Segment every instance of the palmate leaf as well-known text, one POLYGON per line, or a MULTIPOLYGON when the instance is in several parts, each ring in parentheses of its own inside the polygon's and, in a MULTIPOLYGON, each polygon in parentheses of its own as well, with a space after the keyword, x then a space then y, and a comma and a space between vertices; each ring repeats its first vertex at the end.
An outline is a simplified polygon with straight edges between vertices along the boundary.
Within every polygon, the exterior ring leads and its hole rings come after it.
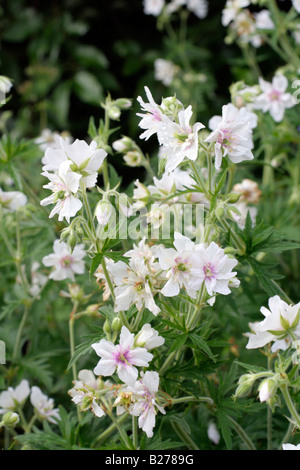
POLYGON ((248 261, 254 273, 258 279, 262 287, 270 298, 275 295, 279 295, 283 300, 287 300, 289 304, 290 302, 285 293, 277 283, 276 280, 281 279, 283 276, 270 272, 270 265, 266 265, 266 263, 262 263, 258 261, 252 257, 248 257, 248 261))

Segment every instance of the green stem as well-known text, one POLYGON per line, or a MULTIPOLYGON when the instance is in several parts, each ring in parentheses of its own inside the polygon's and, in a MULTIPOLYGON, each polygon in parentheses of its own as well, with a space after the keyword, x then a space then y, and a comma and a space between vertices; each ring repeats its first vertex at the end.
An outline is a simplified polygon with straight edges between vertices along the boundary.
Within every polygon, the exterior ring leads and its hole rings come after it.
POLYGON ((19 353, 23 330, 26 323, 28 317, 29 309, 28 307, 25 307, 20 325, 19 326, 14 346, 12 359, 15 360, 17 357, 19 353))
POLYGON ((171 406, 179 403, 194 402, 204 402, 208 403, 212 405, 214 404, 213 400, 209 397, 199 397, 187 396, 185 397, 176 398, 174 399, 172 398, 170 405, 171 406))
MULTIPOLYGON (((272 425, 273 413, 271 407, 268 407, 267 410, 267 448, 268 450, 272 450, 272 425)), ((268 370, 271 370, 272 368, 272 357, 270 353, 268 356, 268 370)))
POLYGON ((185 430, 181 427, 179 423, 172 421, 171 420, 171 424, 173 428, 176 433, 186 445, 190 450, 200 450, 196 444, 185 430))
POLYGON ((193 171, 193 173, 197 183, 201 189, 201 190, 205 195, 207 198, 209 200, 211 196, 210 195, 206 188, 201 175, 195 163, 196 162, 190 161, 190 164, 193 171))
MULTIPOLYGON (((104 442, 117 427, 115 422, 113 422, 107 429, 100 434, 92 446, 93 447, 97 445, 99 445, 104 442)), ((117 419, 118 425, 120 425, 128 418, 128 414, 126 413, 124 413, 121 417, 117 419)))
POLYGON ((115 417, 112 412, 108 413, 107 413, 110 418, 113 422, 119 433, 121 438, 123 441, 126 447, 131 450, 135 450, 135 448, 131 440, 122 427, 119 422, 115 417))
POLYGON ((167 356, 167 358, 161 367, 159 371, 159 375, 161 376, 163 375, 165 371, 173 360, 176 355, 177 351, 173 351, 172 353, 167 356))
POLYGON ((286 384, 284 384, 280 386, 281 391, 288 409, 291 415, 291 416, 295 422, 298 429, 300 429, 300 418, 297 411, 294 403, 290 395, 288 387, 286 384))
POLYGON ((138 419, 136 416, 132 416, 132 434, 133 444, 135 449, 138 449, 138 419))
POLYGON ((235 430, 240 437, 246 445, 249 451, 250 450, 256 450, 256 448, 254 444, 248 435, 244 430, 232 417, 227 415, 228 420, 231 422, 235 430))
MULTIPOLYGON (((69 323, 69 329, 70 349, 70 354, 71 358, 72 358, 75 352, 75 341, 74 328, 75 316, 78 306, 78 302, 74 302, 73 308, 70 314, 69 323)), ((73 381, 77 380, 77 370, 76 365, 74 362, 72 365, 72 369, 73 381)))

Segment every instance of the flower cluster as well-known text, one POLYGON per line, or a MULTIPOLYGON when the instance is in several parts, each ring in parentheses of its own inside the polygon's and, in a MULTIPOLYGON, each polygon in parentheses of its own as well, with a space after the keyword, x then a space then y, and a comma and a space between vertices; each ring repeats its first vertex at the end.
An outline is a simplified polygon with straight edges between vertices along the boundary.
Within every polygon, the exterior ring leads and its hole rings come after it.
POLYGON ((57 214, 60 221, 64 219, 69 223, 71 217, 75 216, 82 206, 80 192, 86 191, 86 188, 91 188, 95 186, 97 181, 98 171, 107 155, 106 151, 97 147, 97 143, 93 141, 88 145, 85 141, 77 139, 71 144, 66 140, 59 136, 59 146, 51 147, 47 147, 42 161, 43 165, 43 171, 42 175, 49 179, 49 183, 43 186, 45 188, 51 190, 53 194, 41 201, 42 207, 53 203, 54 207, 50 214, 50 218, 57 214))
POLYGON ((4 414, 10 412, 19 413, 22 409, 28 397, 30 397, 30 402, 33 408, 35 417, 41 421, 47 421, 55 424, 60 418, 58 409, 54 407, 54 400, 46 396, 39 387, 35 386, 30 387, 28 380, 23 379, 17 387, 10 387, 5 391, 1 392, 0 397, 0 414, 4 414))

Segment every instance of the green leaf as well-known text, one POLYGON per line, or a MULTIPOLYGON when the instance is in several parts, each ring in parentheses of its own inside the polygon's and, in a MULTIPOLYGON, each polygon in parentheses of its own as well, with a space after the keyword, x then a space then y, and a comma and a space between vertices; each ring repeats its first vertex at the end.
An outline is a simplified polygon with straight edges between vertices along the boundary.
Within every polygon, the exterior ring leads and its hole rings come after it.
POLYGON ((216 362, 216 359, 210 348, 205 340, 204 340, 195 334, 190 334, 190 338, 195 346, 204 352, 215 362, 216 362))
POLYGON ((182 347, 185 343, 188 337, 188 335, 187 334, 183 334, 179 336, 174 342, 168 353, 169 354, 174 353, 172 352, 176 351, 182 347))

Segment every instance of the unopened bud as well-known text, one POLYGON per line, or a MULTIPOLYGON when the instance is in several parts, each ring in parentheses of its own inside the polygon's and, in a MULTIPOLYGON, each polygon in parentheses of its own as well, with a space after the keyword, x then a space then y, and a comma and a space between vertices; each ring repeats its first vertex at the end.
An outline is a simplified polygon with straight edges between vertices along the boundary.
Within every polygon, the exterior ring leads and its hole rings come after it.
POLYGON ((113 206, 108 200, 102 199, 97 205, 95 211, 95 215, 99 224, 99 225, 106 226, 114 211, 115 210, 113 206))
POLYGON ((124 109, 128 109, 130 108, 132 104, 132 100, 131 100, 127 98, 121 98, 114 101, 114 105, 123 110, 124 109))
POLYGON ((0 425, 4 426, 8 428, 14 428, 19 421, 19 416, 17 413, 13 412, 8 412, 4 414, 1 422, 0 425))
POLYGON ((122 322, 120 318, 119 317, 115 317, 112 322, 111 327, 111 328, 113 332, 118 332, 120 331, 122 326, 122 322))
POLYGON ((113 120, 118 120, 120 117, 121 113, 120 108, 114 105, 110 106, 108 106, 107 109, 108 117, 113 120))
POLYGON ((113 142, 112 146, 113 148, 116 152, 125 153, 133 149, 135 144, 134 145, 134 141, 130 138, 126 136, 123 137, 113 142))
POLYGON ((110 323, 108 319, 106 319, 103 326, 103 330, 106 335, 110 335, 111 331, 111 327, 110 323))
POLYGON ((231 195, 230 193, 226 199, 227 202, 229 203, 233 203, 233 204, 237 202, 238 202, 239 198, 240 200, 241 194, 235 193, 231 193, 231 195))
POLYGON ((143 155, 137 150, 133 150, 126 153, 123 158, 127 165, 131 167, 136 167, 141 165, 143 161, 143 155))

